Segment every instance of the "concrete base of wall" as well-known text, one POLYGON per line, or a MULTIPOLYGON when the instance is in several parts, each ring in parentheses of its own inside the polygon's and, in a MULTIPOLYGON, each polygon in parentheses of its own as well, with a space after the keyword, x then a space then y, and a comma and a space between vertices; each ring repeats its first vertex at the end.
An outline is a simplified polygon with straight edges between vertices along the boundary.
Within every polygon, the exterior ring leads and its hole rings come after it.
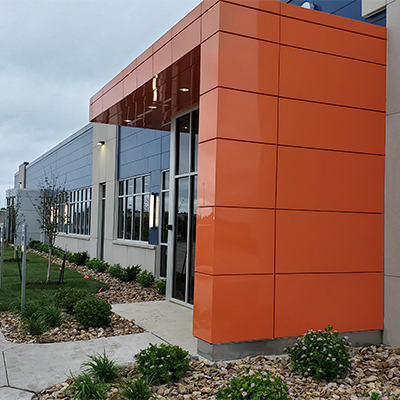
MULTIPOLYGON (((284 354, 283 349, 287 347, 293 346, 298 337, 286 337, 284 338, 279 338, 260 340, 238 342, 220 343, 211 344, 199 339, 197 349, 199 355, 212 361, 223 360, 231 360, 240 359, 248 356, 267 355, 275 355, 284 354)), ((382 344, 382 330, 374 330, 372 331, 365 331, 340 333, 340 336, 348 336, 350 341, 354 347, 358 347, 373 344, 382 344)))

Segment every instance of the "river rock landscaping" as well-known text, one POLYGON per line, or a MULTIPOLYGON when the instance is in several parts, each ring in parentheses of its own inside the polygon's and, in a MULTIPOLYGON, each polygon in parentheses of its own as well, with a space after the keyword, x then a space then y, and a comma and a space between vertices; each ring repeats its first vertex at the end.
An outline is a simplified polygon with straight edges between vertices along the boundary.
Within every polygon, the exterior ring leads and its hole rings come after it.
MULTIPOLYGON (((309 377, 305 378, 292 372, 288 364, 288 357, 259 356, 232 362, 219 362, 213 363, 192 357, 187 375, 176 383, 171 383, 151 387, 159 400, 212 399, 214 391, 227 382, 246 367, 254 369, 260 366, 271 371, 273 374, 282 376, 289 389, 289 398, 299 400, 330 399, 334 400, 343 399, 349 400, 366 399, 366 394, 375 391, 391 398, 400 398, 400 349, 395 349, 383 346, 379 347, 371 346, 352 350, 353 354, 352 361, 354 365, 351 370, 344 378, 329 383, 325 381, 318 381, 309 377)), ((70 386, 72 382, 71 378, 66 381, 46 390, 34 397, 35 400, 45 400, 61 398, 67 399, 71 398, 70 386)), ((123 399, 120 395, 122 389, 114 384, 107 394, 105 398, 115 400, 123 399)), ((134 362, 125 368, 123 375, 127 378, 134 378, 139 375, 134 362)))

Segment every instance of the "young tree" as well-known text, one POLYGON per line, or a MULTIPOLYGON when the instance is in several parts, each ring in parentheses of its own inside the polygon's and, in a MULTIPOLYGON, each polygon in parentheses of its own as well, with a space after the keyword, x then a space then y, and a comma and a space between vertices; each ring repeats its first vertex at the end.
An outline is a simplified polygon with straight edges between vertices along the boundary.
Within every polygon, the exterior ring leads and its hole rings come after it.
POLYGON ((40 185, 39 192, 39 199, 33 204, 39 216, 38 220, 40 228, 46 236, 49 243, 49 250, 48 267, 46 281, 48 284, 50 277, 52 252, 55 241, 58 234, 62 229, 65 223, 64 206, 67 201, 67 192, 64 183, 64 185, 59 184, 58 178, 53 175, 50 177, 45 177, 44 182, 40 185))
POLYGON ((20 212, 21 204, 22 202, 19 190, 18 188, 14 195, 8 199, 8 208, 9 230, 9 238, 13 245, 14 249, 14 258, 16 258, 17 243, 17 239, 19 236, 20 229, 22 225, 25 221, 25 217, 23 213, 20 212))

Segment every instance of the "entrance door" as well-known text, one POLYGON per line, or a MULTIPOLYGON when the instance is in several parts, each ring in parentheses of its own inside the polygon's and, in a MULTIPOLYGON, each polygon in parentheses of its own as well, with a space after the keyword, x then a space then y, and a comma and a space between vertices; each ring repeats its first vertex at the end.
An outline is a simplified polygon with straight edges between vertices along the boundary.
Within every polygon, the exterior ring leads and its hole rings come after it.
POLYGON ((171 293, 172 298, 186 303, 193 304, 194 286, 195 235, 196 231, 197 199, 197 165, 198 143, 198 109, 176 119, 175 131, 172 138, 174 151, 171 152, 171 174, 171 180, 173 197, 172 227, 172 232, 169 248, 173 251, 169 258, 172 282, 171 293))

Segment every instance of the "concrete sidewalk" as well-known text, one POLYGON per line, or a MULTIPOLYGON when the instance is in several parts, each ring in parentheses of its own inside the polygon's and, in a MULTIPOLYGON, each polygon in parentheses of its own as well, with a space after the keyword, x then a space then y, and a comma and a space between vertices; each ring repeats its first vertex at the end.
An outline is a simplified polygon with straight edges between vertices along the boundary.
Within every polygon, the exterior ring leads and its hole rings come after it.
POLYGON ((196 355, 194 344, 196 339, 188 340, 188 331, 191 336, 191 310, 168 302, 151 302, 147 303, 133 303, 113 306, 114 312, 134 321, 146 329, 141 323, 148 326, 150 331, 138 334, 71 342, 44 344, 16 344, 8 342, 0 332, 0 400, 31 400, 34 394, 63 381, 72 374, 80 374, 82 363, 88 361, 88 355, 101 354, 105 350, 110 359, 115 360, 118 365, 125 365, 133 361, 133 356, 150 344, 172 343, 191 350, 191 354, 196 355))

